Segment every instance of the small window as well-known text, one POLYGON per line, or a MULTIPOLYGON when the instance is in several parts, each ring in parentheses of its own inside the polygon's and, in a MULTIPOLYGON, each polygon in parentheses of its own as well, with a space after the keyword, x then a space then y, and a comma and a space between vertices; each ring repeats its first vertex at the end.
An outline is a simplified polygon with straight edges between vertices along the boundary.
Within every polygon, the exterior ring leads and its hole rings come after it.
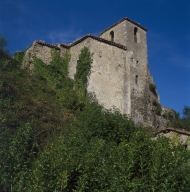
POLYGON ((114 42, 114 31, 111 31, 110 34, 110 38, 111 42, 114 42))
POLYGON ((138 75, 135 76, 135 82, 137 86, 138 84, 138 75))
POLYGON ((137 37, 138 39, 137 35, 138 29, 136 26, 134 29, 134 42, 137 43, 138 42, 137 37))

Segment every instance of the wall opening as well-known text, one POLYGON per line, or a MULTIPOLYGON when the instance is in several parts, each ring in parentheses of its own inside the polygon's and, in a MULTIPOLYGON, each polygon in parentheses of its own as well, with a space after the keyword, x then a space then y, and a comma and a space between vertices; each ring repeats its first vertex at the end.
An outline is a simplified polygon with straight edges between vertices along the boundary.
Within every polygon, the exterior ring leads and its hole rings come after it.
POLYGON ((137 35, 138 31, 138 28, 136 26, 134 29, 134 42, 137 43, 138 41, 138 33, 137 35))
POLYGON ((135 27, 134 30, 134 42, 136 43, 140 43, 140 35, 137 27, 135 27))
POLYGON ((135 76, 135 82, 137 86, 138 84, 138 75, 135 76))
POLYGON ((110 38, 111 42, 114 42, 114 31, 111 31, 110 34, 110 38))

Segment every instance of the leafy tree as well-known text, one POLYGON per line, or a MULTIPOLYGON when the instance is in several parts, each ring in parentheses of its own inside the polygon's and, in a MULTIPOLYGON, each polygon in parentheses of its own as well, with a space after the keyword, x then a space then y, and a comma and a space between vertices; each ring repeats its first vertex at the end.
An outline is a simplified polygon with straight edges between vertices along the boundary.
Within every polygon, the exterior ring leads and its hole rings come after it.
POLYGON ((190 107, 186 106, 184 106, 183 113, 184 118, 186 119, 190 119, 190 107))
POLYGON ((0 148, 0 157, 1 155, 0 165, 1 169, 0 170, 0 174, 1 184, 3 184, 5 191, 24 191, 24 190, 27 178, 29 176, 32 163, 34 159, 36 151, 35 152, 36 146, 36 145, 33 139, 32 129, 29 124, 27 124, 22 127, 18 129, 17 133, 8 139, 7 140, 7 144, 2 148, 0 148))
MULTIPOLYGON (((96 129, 97 122, 92 119, 88 121, 92 128, 88 130, 88 127, 81 126, 79 127, 71 126, 71 128, 59 136, 56 141, 50 143, 35 162, 31 176, 27 187, 28 191, 113 191, 185 191, 187 188, 187 174, 186 165, 187 157, 185 149, 179 144, 175 145, 168 139, 164 137, 160 137, 153 141, 148 135, 141 131, 134 131, 126 140, 124 139, 120 142, 115 142, 114 138, 118 138, 118 133, 113 131, 111 139, 108 139, 105 135, 102 138, 102 133, 94 135, 92 135, 92 129, 96 129)), ((116 114, 104 124, 105 128, 109 130, 110 124, 107 122, 112 122, 117 119, 127 122, 125 118, 116 114)), ((124 133, 129 126, 120 127, 120 131, 124 133)), ((100 107, 94 105, 92 111, 97 107, 100 107)), ((94 118, 97 113, 93 113, 94 118)), ((84 123, 80 121, 81 125, 84 123)), ((136 130, 134 125, 134 130, 136 130)), ((123 138, 121 133, 121 138, 123 138)))
POLYGON ((7 46, 7 42, 4 37, 0 34, 0 59, 3 55, 4 57, 4 54, 8 54, 8 50, 5 50, 6 46, 7 46))
POLYGON ((19 63, 22 64, 26 51, 17 51, 14 55, 14 59, 19 63))
POLYGON ((171 121, 171 123, 167 126, 169 126, 180 129, 184 129, 190 131, 190 107, 186 106, 184 106, 183 113, 183 118, 179 118, 179 116, 171 121))

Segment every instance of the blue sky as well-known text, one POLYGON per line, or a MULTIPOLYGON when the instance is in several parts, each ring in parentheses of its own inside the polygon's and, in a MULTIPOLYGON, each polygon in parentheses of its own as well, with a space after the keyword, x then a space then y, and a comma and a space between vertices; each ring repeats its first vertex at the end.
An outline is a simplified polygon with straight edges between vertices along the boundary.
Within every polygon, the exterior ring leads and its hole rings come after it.
POLYGON ((0 32, 9 42, 8 47, 12 55, 16 50, 24 50, 35 40, 43 40, 49 43, 70 43, 79 38, 87 34, 99 35, 100 32, 124 17, 127 17, 148 29, 147 35, 148 43, 148 55, 149 67, 157 87, 163 105, 171 108, 180 113, 185 105, 190 106, 190 0, 0 0, 0 32))

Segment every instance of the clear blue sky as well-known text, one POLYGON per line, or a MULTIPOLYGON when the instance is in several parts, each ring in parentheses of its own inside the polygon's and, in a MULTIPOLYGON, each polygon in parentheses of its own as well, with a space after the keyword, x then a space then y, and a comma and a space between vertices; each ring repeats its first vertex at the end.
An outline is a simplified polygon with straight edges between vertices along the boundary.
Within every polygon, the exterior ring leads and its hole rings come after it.
POLYGON ((8 48, 12 54, 18 50, 24 50, 35 40, 43 40, 49 43, 70 43, 79 38, 89 33, 97 35, 106 28, 113 24, 124 17, 127 17, 139 23, 143 26, 148 29, 147 35, 148 41, 148 53, 149 67, 157 87, 163 105, 171 108, 180 113, 185 105, 190 106, 190 0, 0 0, 0 33, 8 40, 9 44, 8 48))

